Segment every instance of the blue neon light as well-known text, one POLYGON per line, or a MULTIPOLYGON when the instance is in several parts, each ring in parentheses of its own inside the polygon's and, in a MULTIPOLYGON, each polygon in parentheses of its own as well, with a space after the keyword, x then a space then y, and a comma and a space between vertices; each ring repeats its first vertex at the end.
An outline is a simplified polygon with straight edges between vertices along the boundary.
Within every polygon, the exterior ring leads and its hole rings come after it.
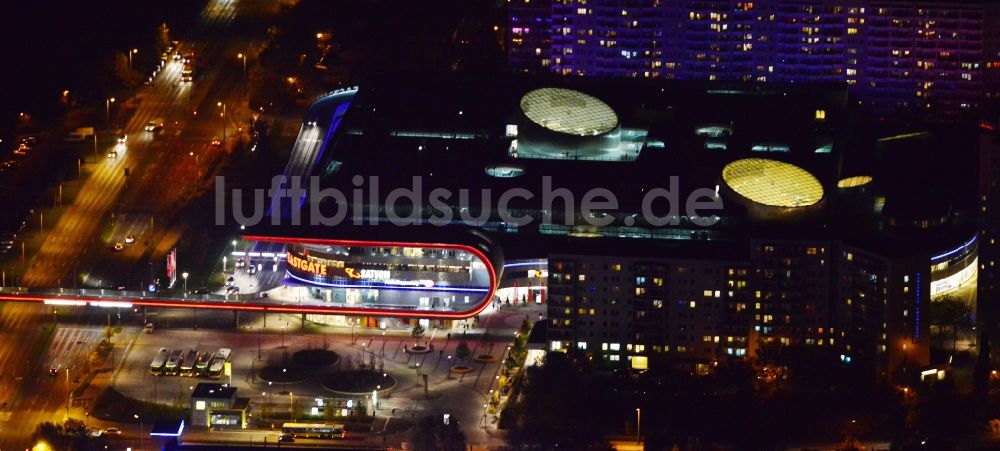
POLYGON ((293 274, 286 269, 286 275, 292 278, 307 284, 317 285, 334 288, 380 289, 408 291, 427 291, 450 292, 488 292, 489 288, 470 288, 454 287, 448 288, 415 286, 411 287, 407 286, 377 285, 349 284, 345 283, 332 283, 310 280, 299 277, 293 274))
POLYGON ((505 264, 503 268, 508 268, 524 266, 532 266, 547 265, 547 262, 543 261, 539 261, 541 262, 525 262, 505 264))
POLYGON ((179 437, 182 433, 185 425, 183 420, 181 420, 179 426, 178 430, 175 432, 171 432, 161 433, 151 432, 149 436, 175 437, 179 437))
MULTIPOLYGON (((328 128, 328 131, 318 154, 313 164, 313 166, 320 162, 332 135, 339 127, 345 114, 347 109, 352 104, 349 102, 344 102, 337 107, 333 114, 333 118, 331 124, 328 128)), ((306 194, 303 194, 300 200, 300 208, 303 206, 306 200, 306 194)))
POLYGON ((931 261, 934 262, 944 258, 961 251, 965 249, 975 242, 978 236, 979 235, 972 236, 972 238, 962 245, 948 252, 935 256, 931 257, 931 261))
POLYGON ((915 338, 918 339, 920 338, 920 309, 921 293, 920 275, 919 271, 916 275, 916 282, 915 293, 916 297, 915 304, 916 305, 915 312, 915 338))

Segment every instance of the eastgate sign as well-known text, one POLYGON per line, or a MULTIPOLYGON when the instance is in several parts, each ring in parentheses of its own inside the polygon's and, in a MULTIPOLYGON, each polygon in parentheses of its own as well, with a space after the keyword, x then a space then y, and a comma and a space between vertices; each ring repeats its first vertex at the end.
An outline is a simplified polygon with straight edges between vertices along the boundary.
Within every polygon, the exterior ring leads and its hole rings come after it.
POLYGON ((286 260, 289 267, 315 275, 322 276, 327 276, 327 265, 318 262, 312 259, 308 259, 302 258, 288 251, 286 260))
POLYGON ((310 255, 304 258, 292 252, 288 252, 286 259, 289 268, 308 273, 315 276, 325 277, 330 276, 339 276, 354 279, 381 281, 391 280, 392 275, 390 270, 370 269, 358 269, 351 267, 346 267, 345 262, 341 261, 318 258, 310 255))

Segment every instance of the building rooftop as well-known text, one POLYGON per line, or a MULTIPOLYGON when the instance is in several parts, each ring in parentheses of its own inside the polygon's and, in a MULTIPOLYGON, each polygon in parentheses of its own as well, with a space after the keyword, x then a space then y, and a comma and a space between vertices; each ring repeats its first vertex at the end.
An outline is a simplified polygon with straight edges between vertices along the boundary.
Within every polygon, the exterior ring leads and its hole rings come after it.
POLYGON ((237 388, 225 386, 223 384, 215 383, 206 383, 202 382, 197 384, 191 396, 192 398, 207 399, 230 399, 235 395, 237 388))

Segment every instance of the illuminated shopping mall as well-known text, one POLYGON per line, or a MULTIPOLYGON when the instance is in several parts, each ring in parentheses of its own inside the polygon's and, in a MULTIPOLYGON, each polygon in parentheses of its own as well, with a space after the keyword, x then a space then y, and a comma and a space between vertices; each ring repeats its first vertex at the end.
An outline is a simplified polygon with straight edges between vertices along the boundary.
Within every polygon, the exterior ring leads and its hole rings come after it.
MULTIPOLYGON (((706 372, 716 365, 747 360, 763 348, 797 344, 828 348, 845 364, 868 365, 883 376, 903 365, 923 365, 929 361, 928 304, 947 293, 974 304, 977 272, 976 227, 969 214, 975 199, 965 203, 966 183, 927 171, 961 171, 961 161, 938 166, 947 146, 963 146, 946 127, 925 130, 859 127, 852 97, 842 89, 710 84, 655 83, 509 77, 495 80, 412 80, 405 83, 378 82, 329 94, 316 101, 305 120, 285 176, 320 176, 324 188, 359 194, 338 198, 310 195, 300 201, 306 218, 348 212, 343 224, 327 227, 282 225, 248 226, 234 258, 270 264, 283 276, 265 287, 271 301, 324 308, 310 313, 312 321, 386 328, 387 319, 443 324, 507 303, 547 304, 548 349, 599 352, 603 358, 639 369, 660 360, 706 372), (583 210, 583 201, 597 189, 614 196, 617 205, 583 210), (386 197, 396 189, 410 190, 413 196, 386 197), (521 195, 501 196, 517 187, 521 195)), ((270 214, 286 218, 290 209, 283 206, 270 214)))

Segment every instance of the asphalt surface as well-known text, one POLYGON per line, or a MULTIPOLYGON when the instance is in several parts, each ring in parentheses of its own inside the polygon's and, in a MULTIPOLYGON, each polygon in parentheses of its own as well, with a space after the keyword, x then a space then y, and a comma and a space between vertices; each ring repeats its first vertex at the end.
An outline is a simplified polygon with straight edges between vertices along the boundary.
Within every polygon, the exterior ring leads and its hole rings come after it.
MULTIPOLYGON (((95 286, 125 285, 138 287, 150 281, 150 267, 141 263, 162 256, 176 242, 181 227, 169 227, 187 202, 208 188, 212 173, 228 156, 226 149, 238 139, 236 131, 248 119, 244 100, 242 62, 235 55, 247 52, 254 34, 260 36, 265 31, 259 17, 274 12, 275 5, 260 0, 243 2, 211 1, 202 12, 199 23, 188 36, 181 37, 180 53, 195 52, 201 72, 192 83, 180 83, 181 63, 169 61, 150 84, 139 88, 132 99, 111 104, 112 125, 122 128, 129 137, 124 144, 115 144, 108 129, 98 133, 98 159, 72 204, 68 205, 57 223, 51 225, 38 253, 33 257, 20 282, 21 286, 44 287, 84 285, 95 286), (167 124, 158 134, 143 131, 146 122, 162 117, 167 124), (111 247, 130 234, 137 239, 118 253, 111 247), (225 146, 211 146, 212 139, 222 137, 224 119, 227 129, 225 146), (222 116, 217 101, 226 103, 226 117, 222 116), (107 158, 109 150, 117 151, 117 158, 107 158)), ((39 421, 62 421, 68 392, 65 376, 49 377, 48 367, 70 368, 70 385, 73 369, 78 368, 103 332, 102 315, 84 314, 80 309, 61 308, 56 316, 76 319, 71 327, 41 328, 54 318, 50 306, 6 303, 0 313, 0 403, 8 403, 0 411, 0 449, 22 449, 31 444, 27 440, 39 421)))

